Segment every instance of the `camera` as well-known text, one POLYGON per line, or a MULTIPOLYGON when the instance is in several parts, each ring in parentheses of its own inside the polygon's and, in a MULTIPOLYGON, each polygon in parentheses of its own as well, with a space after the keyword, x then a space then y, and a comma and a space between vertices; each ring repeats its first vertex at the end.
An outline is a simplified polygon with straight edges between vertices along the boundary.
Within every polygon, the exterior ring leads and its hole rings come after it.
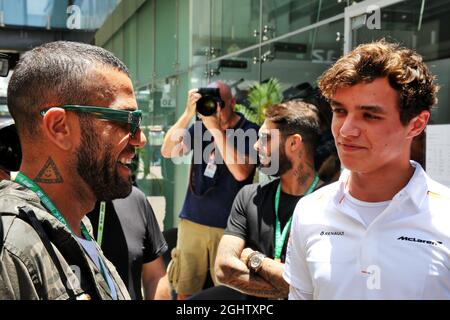
POLYGON ((22 154, 21 151, 20 142, 15 126, 12 121, 8 121, 4 123, 0 123, 0 167, 9 171, 18 171, 21 163, 22 154))
POLYGON ((198 100, 196 104, 196 108, 197 112, 204 116, 211 116, 216 112, 217 108, 217 104, 219 104, 220 108, 223 108, 225 105, 224 101, 221 99, 220 92, 219 88, 198 88, 198 92, 202 97, 198 100))
POLYGON ((19 59, 19 54, 11 53, 0 53, 0 77, 7 77, 9 73, 9 71, 13 69, 16 65, 19 59))

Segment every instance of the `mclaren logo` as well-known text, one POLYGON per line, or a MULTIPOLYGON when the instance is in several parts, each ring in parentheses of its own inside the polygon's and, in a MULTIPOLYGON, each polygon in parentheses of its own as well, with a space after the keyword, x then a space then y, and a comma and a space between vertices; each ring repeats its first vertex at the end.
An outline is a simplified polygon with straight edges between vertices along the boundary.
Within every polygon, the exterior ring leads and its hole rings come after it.
POLYGON ((402 236, 396 239, 399 240, 414 242, 420 243, 433 245, 436 246, 439 244, 442 244, 442 241, 429 240, 425 240, 413 237, 410 237, 402 236))

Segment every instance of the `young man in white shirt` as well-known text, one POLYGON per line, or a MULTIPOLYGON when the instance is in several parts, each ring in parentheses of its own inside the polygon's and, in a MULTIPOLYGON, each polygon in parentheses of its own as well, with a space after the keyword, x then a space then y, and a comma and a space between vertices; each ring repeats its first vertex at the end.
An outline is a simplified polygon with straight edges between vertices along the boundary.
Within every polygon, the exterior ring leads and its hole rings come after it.
POLYGON ((430 117, 430 108, 436 104, 437 85, 433 83, 434 78, 418 54, 413 51, 380 40, 374 43, 362 45, 337 61, 335 65, 323 74, 319 81, 320 90, 330 101, 333 112, 332 130, 341 163, 346 168, 338 181, 300 200, 294 213, 290 240, 288 246, 284 278, 290 285, 289 299, 450 299, 450 213, 450 190, 429 178, 419 164, 410 160, 411 141, 423 131, 430 117))

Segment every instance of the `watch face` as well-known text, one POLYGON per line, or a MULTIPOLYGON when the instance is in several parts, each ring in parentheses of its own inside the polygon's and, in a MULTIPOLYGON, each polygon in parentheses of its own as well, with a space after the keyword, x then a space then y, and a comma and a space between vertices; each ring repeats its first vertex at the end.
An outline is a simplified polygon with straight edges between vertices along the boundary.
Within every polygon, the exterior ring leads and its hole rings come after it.
POLYGON ((259 255, 255 255, 251 258, 250 265, 253 268, 257 268, 262 262, 262 260, 260 256, 259 255))

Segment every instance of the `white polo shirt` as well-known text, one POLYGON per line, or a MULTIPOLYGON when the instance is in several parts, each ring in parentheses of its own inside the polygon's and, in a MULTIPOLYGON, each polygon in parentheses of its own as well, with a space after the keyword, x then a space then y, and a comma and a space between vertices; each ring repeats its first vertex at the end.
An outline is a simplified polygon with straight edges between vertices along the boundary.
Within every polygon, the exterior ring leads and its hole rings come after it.
POLYGON ((290 298, 311 296, 315 299, 450 299, 450 189, 430 179, 418 163, 410 161, 415 168, 414 175, 406 186, 396 194, 388 205, 367 227, 358 213, 343 204, 346 200, 344 187, 349 177, 350 171, 344 170, 339 181, 324 187, 300 200, 294 212, 283 277, 291 286, 290 298))

